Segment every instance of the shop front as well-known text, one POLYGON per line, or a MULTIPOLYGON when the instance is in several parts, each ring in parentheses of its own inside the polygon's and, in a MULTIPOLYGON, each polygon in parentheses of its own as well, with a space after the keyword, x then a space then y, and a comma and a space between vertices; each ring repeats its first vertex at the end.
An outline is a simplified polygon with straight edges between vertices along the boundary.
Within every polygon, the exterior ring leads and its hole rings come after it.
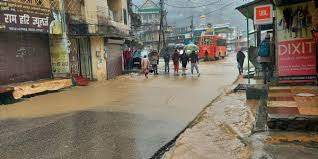
POLYGON ((313 82, 317 80, 317 43, 315 40, 315 24, 317 24, 317 6, 314 1, 306 1, 308 2, 296 3, 292 3, 276 2, 277 5, 276 10, 276 27, 277 32, 276 36, 277 50, 277 66, 279 81, 281 83, 309 82, 313 82))
POLYGON ((89 37, 85 36, 71 36, 70 41, 70 52, 69 56, 70 60, 70 72, 73 77, 79 76, 86 79, 90 80, 93 78, 92 69, 92 65, 90 47, 90 41, 89 37))
POLYGON ((52 73, 50 52, 49 39, 49 32, 51 21, 52 21, 50 9, 44 8, 40 8, 35 6, 1 0, 0 1, 0 72, 0 85, 45 79, 52 78, 52 73))
POLYGON ((14 32, 0 32, 0 75, 0 85, 36 80, 43 79, 51 78, 51 69, 49 47, 49 40, 48 35, 43 34, 14 32))
POLYGON ((107 66, 107 79, 112 79, 123 73, 123 55, 122 57, 123 49, 124 39, 114 38, 105 38, 105 49, 107 57, 107 62, 106 60, 107 66))

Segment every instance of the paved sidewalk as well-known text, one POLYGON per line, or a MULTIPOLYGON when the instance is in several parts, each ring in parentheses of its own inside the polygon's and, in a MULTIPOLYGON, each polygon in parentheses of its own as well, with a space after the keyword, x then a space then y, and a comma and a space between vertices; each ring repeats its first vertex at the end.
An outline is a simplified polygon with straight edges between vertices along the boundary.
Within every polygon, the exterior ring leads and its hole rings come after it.
MULTIPOLYGON (((258 114, 260 103, 258 100, 246 100, 245 92, 240 91, 237 93, 230 93, 221 97, 206 108, 206 109, 178 138, 172 148, 164 154, 164 159, 218 159, 222 158, 227 159, 274 159, 272 158, 283 159, 297 158, 308 159, 314 159, 318 158, 318 133, 313 132, 285 131, 270 131, 272 130, 255 131, 256 121, 258 114)), ((271 104, 279 99, 283 100, 290 99, 289 95, 301 93, 311 93, 315 94, 317 88, 309 89, 306 87, 286 87, 283 92, 281 87, 273 87, 270 96, 271 104)), ((308 103, 303 101, 303 104, 313 103, 311 98, 308 103)), ((243 84, 245 79, 238 82, 243 84)), ((308 100, 308 97, 303 98, 308 100)))

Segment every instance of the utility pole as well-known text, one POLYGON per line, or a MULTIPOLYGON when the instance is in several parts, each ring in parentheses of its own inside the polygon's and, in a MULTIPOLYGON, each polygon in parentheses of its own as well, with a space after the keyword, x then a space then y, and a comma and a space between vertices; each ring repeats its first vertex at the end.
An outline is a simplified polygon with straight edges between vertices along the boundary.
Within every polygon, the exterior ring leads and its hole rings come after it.
POLYGON ((160 24, 159 37, 158 52, 160 52, 161 46, 162 40, 164 45, 165 45, 165 40, 164 29, 163 25, 164 11, 164 0, 160 0, 160 24))
POLYGON ((167 26, 168 25, 164 25, 167 23, 166 16, 166 12, 163 8, 163 15, 162 19, 163 17, 162 24, 162 29, 163 43, 163 47, 167 46, 166 45, 166 40, 165 33, 167 26))
POLYGON ((191 42, 193 42, 194 30, 194 17, 192 14, 191 18, 191 22, 190 26, 191 32, 191 42))

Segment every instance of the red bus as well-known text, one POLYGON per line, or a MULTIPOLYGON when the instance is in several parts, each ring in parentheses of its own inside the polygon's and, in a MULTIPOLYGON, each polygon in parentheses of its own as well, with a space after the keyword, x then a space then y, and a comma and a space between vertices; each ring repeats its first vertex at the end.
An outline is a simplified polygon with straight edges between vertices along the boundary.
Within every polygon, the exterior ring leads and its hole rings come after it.
POLYGON ((205 36, 200 36, 198 41, 198 45, 200 49, 199 56, 200 58, 204 58, 208 60, 213 59, 211 60, 216 60, 220 58, 220 57, 223 58, 226 56, 227 52, 227 44, 226 40, 218 36, 214 35, 203 35, 205 36))

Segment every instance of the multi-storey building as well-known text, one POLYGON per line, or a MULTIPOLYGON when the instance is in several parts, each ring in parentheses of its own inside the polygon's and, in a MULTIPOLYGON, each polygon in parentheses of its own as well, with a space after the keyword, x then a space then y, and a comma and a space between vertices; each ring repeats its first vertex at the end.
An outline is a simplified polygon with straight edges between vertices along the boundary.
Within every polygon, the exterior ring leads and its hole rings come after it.
POLYGON ((90 80, 98 80, 111 79, 122 73, 123 69, 122 62, 122 54, 125 44, 130 37, 129 33, 131 20, 129 12, 130 0, 0 0, 0 86, 22 82, 35 81, 44 79, 65 78, 69 79, 79 77, 90 80))
POLYGON ((71 51, 70 65, 71 73, 82 76, 89 79, 110 79, 122 73, 122 54, 125 38, 129 37, 130 25, 130 16, 128 12, 129 1, 125 0, 65 0, 67 6, 66 10, 68 22, 70 39, 71 51))
POLYGON ((140 15, 142 23, 142 24, 137 33, 138 38, 143 42, 144 46, 149 48, 152 49, 156 49, 158 48, 160 32, 160 8, 158 4, 151 0, 147 0, 140 6, 139 6, 136 12, 140 15))
POLYGON ((52 78, 52 72, 50 48, 49 42, 50 36, 61 34, 61 23, 55 13, 60 11, 60 5, 59 1, 51 0, 0 0, 0 76, 0 85, 44 79, 52 78), (56 32, 52 32, 54 27, 56 32))

